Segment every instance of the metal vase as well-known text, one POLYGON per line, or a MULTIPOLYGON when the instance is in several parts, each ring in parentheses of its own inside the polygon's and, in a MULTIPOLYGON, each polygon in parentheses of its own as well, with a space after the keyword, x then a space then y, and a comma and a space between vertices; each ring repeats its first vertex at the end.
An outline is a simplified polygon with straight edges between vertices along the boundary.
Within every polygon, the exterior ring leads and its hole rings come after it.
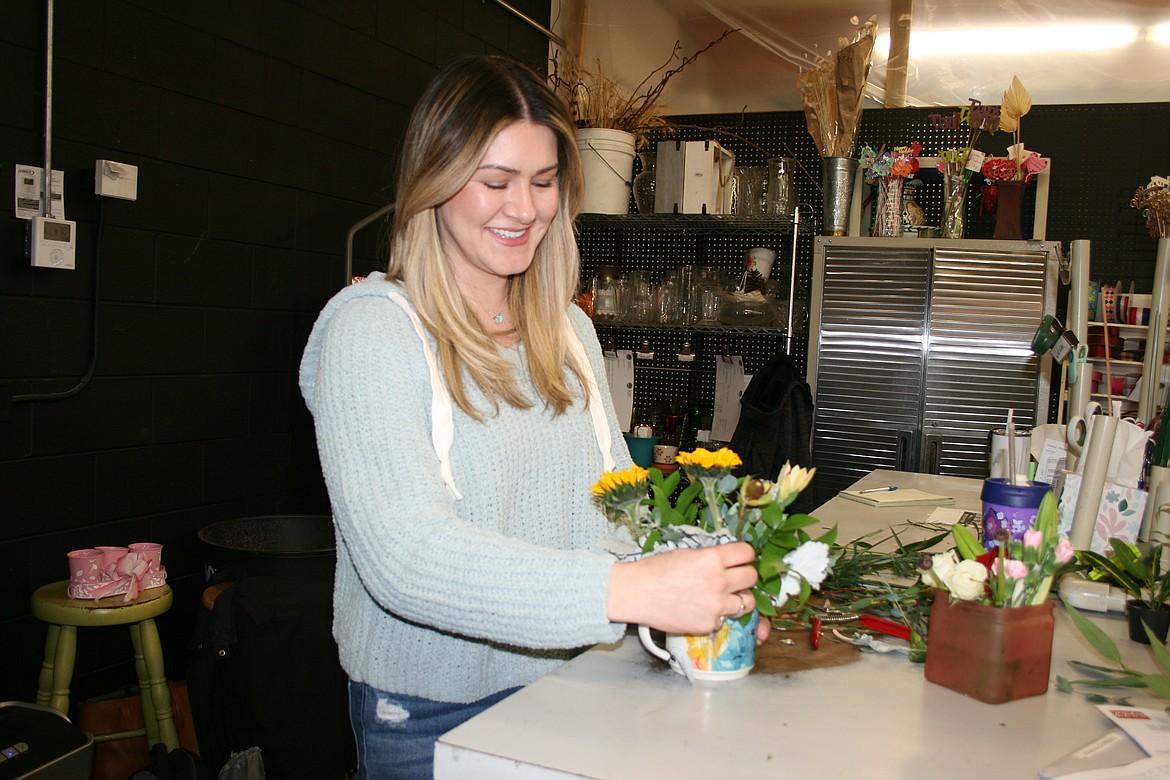
POLYGON ((822 159, 822 172, 823 218, 822 235, 845 236, 847 232, 851 201, 855 178, 858 166, 858 160, 853 158, 839 157, 827 157, 822 159))

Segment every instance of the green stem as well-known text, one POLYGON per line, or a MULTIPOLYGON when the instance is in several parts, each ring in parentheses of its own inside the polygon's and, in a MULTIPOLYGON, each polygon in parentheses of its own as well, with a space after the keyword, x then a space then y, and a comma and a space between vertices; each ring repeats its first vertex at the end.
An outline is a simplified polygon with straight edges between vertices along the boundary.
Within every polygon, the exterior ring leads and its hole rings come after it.
POLYGON ((722 519, 719 513, 718 498, 715 489, 714 482, 707 477, 702 480, 707 507, 709 520, 712 530, 721 530, 723 527, 722 519))

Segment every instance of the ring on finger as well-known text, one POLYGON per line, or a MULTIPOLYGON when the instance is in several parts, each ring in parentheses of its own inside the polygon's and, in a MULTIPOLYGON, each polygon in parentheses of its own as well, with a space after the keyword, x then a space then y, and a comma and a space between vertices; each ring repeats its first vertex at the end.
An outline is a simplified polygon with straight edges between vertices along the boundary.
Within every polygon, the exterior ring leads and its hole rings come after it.
POLYGON ((748 606, 745 600, 742 592, 738 592, 735 594, 739 600, 739 610, 736 616, 741 617, 749 611, 748 606))

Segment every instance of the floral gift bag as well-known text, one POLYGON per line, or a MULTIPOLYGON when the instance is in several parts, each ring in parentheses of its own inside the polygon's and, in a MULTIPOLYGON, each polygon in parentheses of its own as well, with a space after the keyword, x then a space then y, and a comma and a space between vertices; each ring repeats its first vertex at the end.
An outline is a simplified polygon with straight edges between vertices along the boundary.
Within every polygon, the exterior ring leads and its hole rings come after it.
MULTIPOLYGON (((1147 491, 1106 481, 1104 485, 1091 540, 1090 550, 1104 555, 1112 549, 1108 541, 1112 536, 1130 542, 1137 542, 1148 495, 1147 491)), ((1082 481, 1082 474, 1066 472, 1059 505, 1060 511, 1059 532, 1066 536, 1070 534, 1082 481)))

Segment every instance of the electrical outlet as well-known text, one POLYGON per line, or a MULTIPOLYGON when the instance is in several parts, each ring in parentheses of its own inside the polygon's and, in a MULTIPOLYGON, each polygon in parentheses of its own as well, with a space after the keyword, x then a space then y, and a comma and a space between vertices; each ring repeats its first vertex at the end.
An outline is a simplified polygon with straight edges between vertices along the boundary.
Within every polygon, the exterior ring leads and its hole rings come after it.
POLYGON ((95 164, 95 193, 100 196, 131 200, 137 200, 138 166, 99 159, 95 164))

